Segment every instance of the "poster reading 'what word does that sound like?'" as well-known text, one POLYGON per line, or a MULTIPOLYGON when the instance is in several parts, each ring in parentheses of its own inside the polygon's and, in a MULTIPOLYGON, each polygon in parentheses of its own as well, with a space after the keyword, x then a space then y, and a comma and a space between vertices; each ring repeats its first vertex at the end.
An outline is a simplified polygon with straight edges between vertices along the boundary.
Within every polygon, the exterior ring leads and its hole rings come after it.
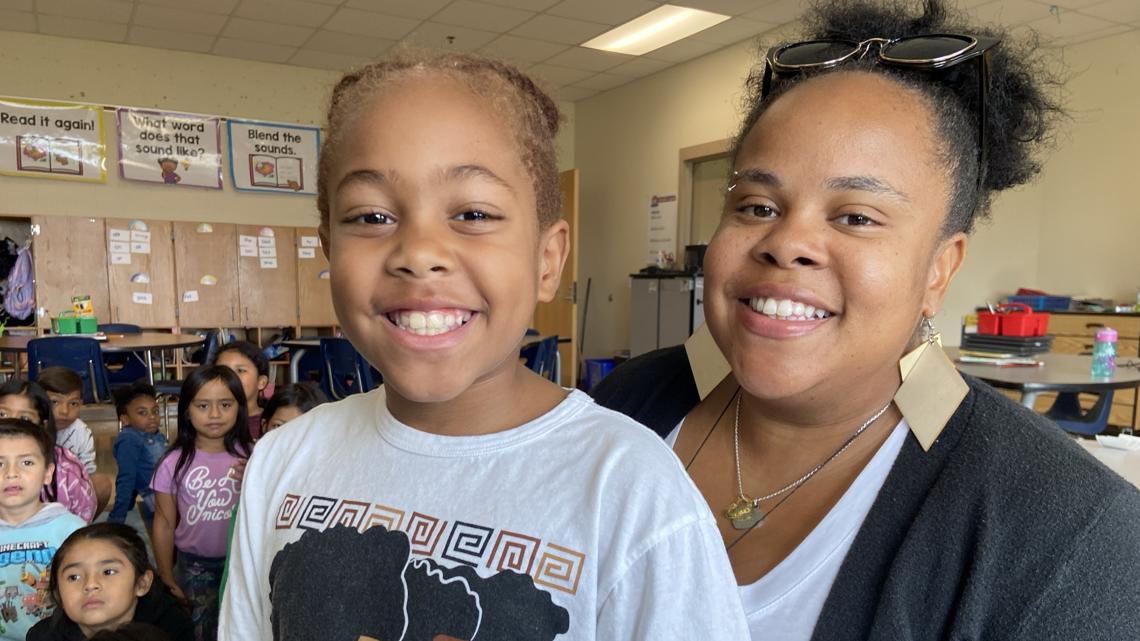
POLYGON ((179 186, 190 186, 221 189, 220 120, 214 117, 120 108, 118 112, 120 159, 120 175, 125 179, 179 186))
POLYGON ((101 107, 90 105, 0 98, 0 174, 9 175, 95 182, 105 182, 105 150, 101 107))

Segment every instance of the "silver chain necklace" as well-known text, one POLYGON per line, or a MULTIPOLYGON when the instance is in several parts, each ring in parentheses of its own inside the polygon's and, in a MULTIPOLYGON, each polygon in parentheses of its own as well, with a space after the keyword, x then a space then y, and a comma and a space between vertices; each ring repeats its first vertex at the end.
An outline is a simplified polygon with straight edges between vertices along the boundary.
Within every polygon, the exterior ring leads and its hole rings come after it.
POLYGON ((748 497, 743 490, 739 441, 739 420, 742 395, 738 395, 735 409, 734 432, 734 441, 736 472, 738 488, 738 497, 726 508, 725 515, 736 530, 749 530, 763 520, 767 514, 760 509, 760 502, 779 496, 798 488, 844 452, 870 425, 884 414, 893 401, 890 401, 864 423, 845 441, 843 445, 823 461, 799 478, 778 490, 757 498, 748 497))

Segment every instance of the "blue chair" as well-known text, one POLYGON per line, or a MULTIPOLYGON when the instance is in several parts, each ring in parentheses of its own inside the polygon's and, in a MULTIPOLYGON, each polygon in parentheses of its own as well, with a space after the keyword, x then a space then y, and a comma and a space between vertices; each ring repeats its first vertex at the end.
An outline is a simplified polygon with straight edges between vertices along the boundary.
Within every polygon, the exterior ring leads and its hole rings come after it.
POLYGON ((524 345, 520 351, 520 358, 524 359, 528 368, 558 384, 558 336, 552 336, 524 345))
POLYGON ((84 381, 84 402, 89 403, 109 402, 111 398, 110 387, 107 371, 102 359, 102 350, 95 339, 80 337, 54 336, 52 337, 33 339, 28 342, 28 374, 30 379, 35 379, 42 368, 53 366, 63 366, 75 371, 84 381))
POLYGON ((367 379, 362 366, 363 360, 347 338, 320 338, 320 353, 324 366, 320 384, 321 388, 330 399, 339 400, 352 394, 367 391, 367 379))
MULTIPOLYGON (((112 385, 129 384, 148 377, 145 358, 142 352, 119 352, 104 354, 103 360, 108 370, 108 377, 112 385)), ((139 334, 143 331, 140 326, 126 323, 109 323, 98 325, 98 331, 108 334, 139 334)))
POLYGON ((97 325, 97 331, 107 334, 138 334, 142 332, 142 328, 137 325, 125 323, 108 323, 97 325))
POLYGON ((1062 429, 1069 432, 1089 436, 1094 436, 1103 432, 1108 427, 1108 420, 1112 405, 1113 391, 1108 390, 1100 393, 1094 405, 1087 411, 1083 410, 1079 401, 1079 394, 1075 392, 1060 392, 1045 416, 1056 422, 1062 429))

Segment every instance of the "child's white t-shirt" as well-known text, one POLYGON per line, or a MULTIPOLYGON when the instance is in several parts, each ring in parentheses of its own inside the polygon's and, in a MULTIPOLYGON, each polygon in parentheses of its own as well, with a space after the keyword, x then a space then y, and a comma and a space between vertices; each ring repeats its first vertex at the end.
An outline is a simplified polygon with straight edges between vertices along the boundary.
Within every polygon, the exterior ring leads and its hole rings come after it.
POLYGON ((743 641, 749 636, 730 565, 711 512, 670 449, 653 432, 575 392, 541 418, 503 433, 466 437, 435 436, 400 423, 387 411, 383 388, 318 408, 267 435, 257 446, 246 471, 219 631, 221 641, 378 639, 415 641, 445 635, 456 638, 517 641, 567 639, 743 641))
POLYGON ((92 433, 90 429, 82 419, 77 418, 69 425, 57 431, 56 444, 72 452, 81 462, 89 475, 96 473, 96 451, 92 433))

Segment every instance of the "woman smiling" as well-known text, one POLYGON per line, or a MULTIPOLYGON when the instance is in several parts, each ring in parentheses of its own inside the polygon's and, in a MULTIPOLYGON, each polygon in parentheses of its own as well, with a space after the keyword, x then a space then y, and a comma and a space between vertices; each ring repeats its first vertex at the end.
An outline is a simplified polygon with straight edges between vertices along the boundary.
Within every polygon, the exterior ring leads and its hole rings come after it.
POLYGON ((1140 493, 1091 459, 1055 426, 972 379, 962 380, 937 346, 933 320, 966 255, 968 237, 997 192, 1027 182, 1040 168, 1033 154, 1049 137, 1049 123, 1059 112, 1033 51, 997 31, 968 27, 940 2, 930 0, 913 16, 910 3, 833 2, 816 5, 808 17, 810 36, 772 49, 748 83, 748 111, 733 150, 733 171, 722 220, 705 257, 706 324, 733 373, 701 401, 682 349, 664 350, 636 359, 614 372, 594 393, 602 404, 624 411, 666 436, 715 513, 738 580, 754 639, 1140 639, 1140 543, 1132 534, 1140 523, 1140 493))

